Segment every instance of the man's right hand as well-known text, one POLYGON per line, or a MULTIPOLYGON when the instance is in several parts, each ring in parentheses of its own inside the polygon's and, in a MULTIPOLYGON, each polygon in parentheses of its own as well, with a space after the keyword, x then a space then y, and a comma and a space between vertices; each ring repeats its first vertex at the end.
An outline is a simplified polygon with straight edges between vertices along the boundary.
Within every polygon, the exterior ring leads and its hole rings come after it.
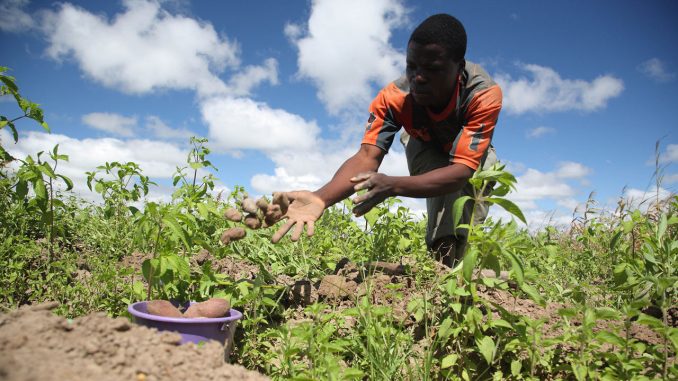
POLYGON ((290 237, 292 241, 297 241, 300 237, 303 231, 304 223, 307 227, 307 234, 310 238, 314 233, 314 227, 315 221, 319 219, 323 212, 326 206, 324 201, 315 194, 309 191, 294 191, 285 193, 290 202, 287 212, 282 218, 287 220, 283 226, 274 234, 271 241, 276 244, 294 225, 296 225, 290 237))

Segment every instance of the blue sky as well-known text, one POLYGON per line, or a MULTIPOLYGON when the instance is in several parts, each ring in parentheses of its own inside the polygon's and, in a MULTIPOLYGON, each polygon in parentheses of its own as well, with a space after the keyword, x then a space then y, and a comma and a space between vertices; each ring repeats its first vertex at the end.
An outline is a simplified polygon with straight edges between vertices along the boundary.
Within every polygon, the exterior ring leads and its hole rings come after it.
MULTIPOLYGON (((674 1, 549 1, 425 1, 388 0, 215 2, 211 1, 77 1, 58 3, 50 1, 0 0, 0 65, 10 67, 25 97, 42 104, 53 133, 47 135, 32 123, 19 123, 20 141, 14 146, 5 130, 0 131, 3 146, 20 158, 57 145, 72 161, 61 170, 76 181, 76 190, 88 199, 97 199, 85 189, 84 173, 107 161, 134 161, 161 184, 150 197, 167 199, 171 189, 166 186, 176 166, 185 162, 190 135, 208 136, 220 188, 245 187, 251 194, 269 194, 275 190, 315 189, 329 179, 341 163, 358 149, 371 97, 403 71, 405 44, 413 27, 429 15, 444 12, 457 16, 468 30, 467 60, 482 64, 502 87, 505 102, 493 140, 499 156, 519 179, 518 190, 510 197, 519 204, 533 226, 549 221, 565 223, 593 191, 600 207, 613 207, 620 196, 640 201, 657 192, 653 182, 655 143, 660 140, 664 180, 659 192, 665 196, 676 192, 678 149, 677 126, 678 114, 678 4, 674 1)), ((406 175, 404 152, 395 143, 380 171, 395 175, 406 175)), ((15 116, 20 112, 8 99, 0 99, 0 115, 15 116)), ((424 209, 423 200, 404 200, 414 211, 424 209)))

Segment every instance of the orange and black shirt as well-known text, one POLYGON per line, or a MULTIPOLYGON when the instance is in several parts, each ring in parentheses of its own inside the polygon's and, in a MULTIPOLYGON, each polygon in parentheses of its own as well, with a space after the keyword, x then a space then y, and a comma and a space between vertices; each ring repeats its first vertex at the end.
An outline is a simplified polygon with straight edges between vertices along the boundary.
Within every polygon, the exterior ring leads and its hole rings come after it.
POLYGON ((411 137, 436 144, 444 152, 449 153, 450 162, 463 164, 474 170, 478 169, 490 145, 494 129, 497 122, 502 103, 501 89, 480 66, 467 61, 464 71, 459 75, 455 94, 446 108, 439 114, 435 114, 425 107, 417 105, 409 91, 409 85, 405 76, 384 87, 370 104, 370 115, 362 143, 376 146, 388 152, 397 132, 403 127, 411 137))

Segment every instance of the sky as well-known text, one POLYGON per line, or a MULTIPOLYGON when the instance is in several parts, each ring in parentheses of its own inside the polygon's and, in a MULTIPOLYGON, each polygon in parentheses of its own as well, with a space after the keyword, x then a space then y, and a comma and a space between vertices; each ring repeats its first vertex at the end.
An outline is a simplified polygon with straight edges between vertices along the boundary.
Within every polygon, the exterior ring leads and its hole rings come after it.
MULTIPOLYGON (((41 105, 52 133, 45 133, 39 125, 22 119, 17 125, 21 135, 15 145, 6 129, 0 130, 0 142, 19 159, 56 146, 71 159, 58 170, 75 181, 75 191, 88 200, 100 197, 86 189, 86 173, 107 162, 135 162, 160 185, 152 189, 148 199, 170 200, 171 178, 178 166, 185 166, 191 136, 207 137, 219 191, 243 186, 252 196, 296 189, 315 190, 330 179, 342 162, 358 150, 367 118, 369 103, 379 90, 404 72, 406 43, 413 28, 431 14, 450 13, 462 21, 468 34, 467 60, 482 65, 503 89, 503 107, 492 139, 499 158, 518 179, 516 191, 508 196, 521 207, 531 226, 569 223, 593 191, 597 207, 612 210, 621 197, 638 204, 651 197, 675 194, 678 182, 678 106, 678 3, 674 1, 540 1, 344 0, 227 2, 170 0, 63 1, 0 0, 0 66, 9 67, 24 97, 41 105), (654 178, 657 157, 662 176, 659 189, 654 178)), ((391 175, 408 174, 403 148, 394 143, 379 171, 391 175)), ((20 109, 7 97, 1 97, 0 116, 19 117, 20 109)), ((426 210, 422 199, 402 199, 416 213, 426 210)), ((508 217, 495 206, 490 214, 498 218, 508 217)))

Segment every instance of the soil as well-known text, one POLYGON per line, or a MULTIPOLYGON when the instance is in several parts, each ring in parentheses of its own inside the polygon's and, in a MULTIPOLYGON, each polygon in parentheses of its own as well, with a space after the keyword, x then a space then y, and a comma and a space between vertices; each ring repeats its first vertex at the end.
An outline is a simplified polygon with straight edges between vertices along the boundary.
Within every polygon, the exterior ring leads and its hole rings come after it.
MULTIPOLYGON (((320 301, 327 303, 339 310, 355 306, 356 296, 369 295, 372 305, 387 306, 392 308, 394 319, 407 327, 415 324, 414 317, 407 312, 407 304, 414 298, 422 296, 415 286, 413 275, 407 273, 405 265, 379 262, 357 264, 346 261, 339 261, 334 274, 327 275, 315 284, 307 280, 292 280, 288 277, 277 277, 278 284, 287 285, 289 290, 287 303, 291 306, 303 306, 320 301)), ((495 317, 499 317, 500 307, 515 316, 525 316, 535 320, 541 319, 545 322, 542 326, 543 339, 554 338, 562 333, 562 319, 557 311, 568 306, 560 303, 551 303, 541 306, 533 301, 514 296, 511 292, 500 289, 479 286, 478 295, 488 302, 495 317)), ((659 335, 644 325, 632 323, 630 333, 633 338, 651 344, 660 344, 662 341, 659 335)), ((508 289, 515 289, 516 285, 508 279, 508 273, 503 272, 497 277, 493 270, 484 270, 475 276, 487 278, 496 278, 498 282, 506 282, 508 289)), ((617 330, 622 336, 626 335, 621 322, 598 320, 593 330, 617 330)), ((300 320, 305 318, 303 310, 299 309, 294 318, 300 320)), ((582 319, 576 317, 570 320, 572 325, 579 325, 582 319)), ((436 271, 442 273, 450 270, 441 265, 436 271)), ((675 314, 675 309, 670 309, 669 315, 675 314)), ((671 315, 669 321, 674 322, 671 315)))
POLYGON ((214 341, 197 346, 191 343, 180 346, 180 334, 163 332, 132 324, 125 318, 110 318, 101 312, 70 320, 55 315, 50 311, 59 305, 53 302, 32 306, 25 306, 0 316, 0 380, 73 380, 101 380, 105 381, 124 380, 148 381, 157 380, 267 380, 268 378, 239 366, 224 363, 224 347, 214 341))

